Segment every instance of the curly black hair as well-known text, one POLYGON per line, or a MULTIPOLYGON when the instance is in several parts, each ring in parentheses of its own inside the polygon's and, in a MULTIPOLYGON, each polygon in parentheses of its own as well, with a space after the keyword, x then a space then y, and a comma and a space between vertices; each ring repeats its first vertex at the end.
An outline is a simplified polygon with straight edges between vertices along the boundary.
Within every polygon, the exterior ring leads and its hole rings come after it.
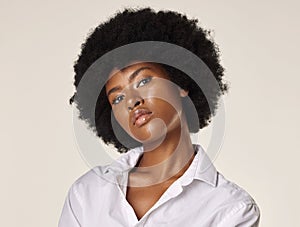
MULTIPOLYGON (((190 51, 200 58, 208 67, 213 74, 220 88, 218 91, 212 89, 209 95, 205 96, 200 88, 191 78, 181 71, 169 65, 161 64, 169 75, 171 81, 187 91, 190 98, 197 111, 198 116, 187 116, 188 125, 190 132, 195 133, 210 123, 211 117, 215 115, 216 110, 218 106, 218 100, 221 95, 228 91, 228 85, 222 79, 225 69, 221 66, 219 56, 219 50, 212 38, 209 30, 203 29, 197 25, 198 19, 187 19, 186 16, 174 11, 162 11, 156 12, 150 8, 137 9, 127 8, 118 12, 106 22, 102 23, 91 32, 81 47, 81 53, 74 65, 75 75, 74 85, 77 88, 84 74, 91 65, 100 57, 112 50, 127 44, 143 41, 160 41, 178 45, 190 51)), ((95 124, 94 131, 105 143, 114 145, 120 153, 126 152, 131 148, 142 145, 132 138, 119 126, 118 130, 122 131, 124 137, 121 141, 128 141, 125 146, 118 140, 112 128, 111 107, 106 96, 105 88, 103 88, 97 100, 95 112, 95 124)), ((81 104, 77 102, 77 108, 80 110, 79 117, 87 122, 91 120, 84 116, 81 104)), ((71 105, 74 101, 75 93, 69 100, 71 105)), ((189 103, 183 103, 183 109, 188 108, 189 103)))

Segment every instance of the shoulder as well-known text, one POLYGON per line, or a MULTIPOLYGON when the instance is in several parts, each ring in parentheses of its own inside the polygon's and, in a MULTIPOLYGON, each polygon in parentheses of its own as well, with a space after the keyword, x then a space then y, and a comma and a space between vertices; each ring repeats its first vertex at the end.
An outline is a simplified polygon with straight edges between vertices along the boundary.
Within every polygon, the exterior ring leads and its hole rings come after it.
POLYGON ((115 160, 110 164, 101 166, 97 166, 91 169, 78 178, 72 185, 71 188, 75 191, 83 193, 88 190, 88 191, 95 190, 100 190, 111 187, 116 184, 116 180, 118 176, 123 175, 123 173, 127 171, 135 162, 138 157, 141 153, 141 148, 139 147, 130 150, 126 153, 121 155, 120 157, 115 160))
POLYGON ((237 184, 227 179, 224 175, 219 172, 217 172, 217 179, 216 190, 223 194, 228 201, 232 200, 237 201, 247 201, 253 203, 255 203, 254 199, 251 196, 247 191, 237 184))
POLYGON ((78 192, 88 190, 88 188, 95 187, 103 187, 104 185, 105 184, 109 182, 108 177, 106 174, 107 168, 108 170, 109 165, 105 166, 97 166, 91 169, 82 175, 71 185, 71 189, 76 191, 78 192))
POLYGON ((222 220, 218 226, 258 226, 260 218, 260 210, 257 204, 253 198, 248 192, 238 185, 224 177, 220 172, 217 172, 218 178, 217 184, 215 189, 218 195, 222 198, 219 206, 223 207, 222 220))

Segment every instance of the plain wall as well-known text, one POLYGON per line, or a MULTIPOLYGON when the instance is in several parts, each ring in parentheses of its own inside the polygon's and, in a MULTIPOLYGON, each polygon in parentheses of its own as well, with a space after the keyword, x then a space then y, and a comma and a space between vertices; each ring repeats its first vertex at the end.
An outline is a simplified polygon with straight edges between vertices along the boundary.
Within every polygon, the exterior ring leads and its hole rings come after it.
POLYGON ((1 179, 0 200, 1 226, 52 227, 57 225, 66 194, 72 183, 89 169, 79 153, 74 135, 72 121, 72 108, 68 103, 69 98, 73 93, 73 63, 80 51, 80 46, 91 29, 125 6, 150 6, 157 10, 168 9, 184 13, 190 18, 198 18, 201 26, 214 30, 214 38, 220 48, 222 63, 226 69, 225 79, 231 82, 229 93, 224 97, 226 112, 226 131, 221 150, 214 164, 223 175, 248 191, 259 205, 261 212, 261 226, 268 227, 291 226, 300 226, 298 206, 300 202, 298 194, 300 190, 299 177, 299 128, 300 124, 299 91, 299 54, 300 26, 299 5, 298 1, 193 1, 189 0, 181 1, 141 1, 133 0, 128 3, 119 0, 109 1, 36 1, 6 1, 2 0, 0 10, 1 33, 0 38, 0 54, 1 148, 0 175, 1 179))

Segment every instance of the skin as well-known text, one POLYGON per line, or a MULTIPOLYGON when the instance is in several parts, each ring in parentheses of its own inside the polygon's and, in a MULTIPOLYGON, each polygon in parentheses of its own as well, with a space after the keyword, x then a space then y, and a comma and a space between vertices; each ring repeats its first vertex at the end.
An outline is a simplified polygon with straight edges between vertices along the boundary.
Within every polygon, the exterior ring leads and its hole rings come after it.
POLYGON ((160 65, 153 63, 138 62, 123 69, 115 69, 110 73, 109 78, 106 84, 106 93, 116 119, 128 134, 143 144, 144 152, 138 161, 135 168, 129 173, 126 198, 135 211, 137 218, 140 219, 157 201, 173 182, 177 180, 187 169, 190 165, 195 155, 190 137, 185 115, 182 106, 182 99, 188 95, 188 91, 182 89, 170 81, 167 73, 160 65), (134 111, 140 108, 145 108, 151 112, 146 120, 142 125, 138 126, 131 121, 134 111))

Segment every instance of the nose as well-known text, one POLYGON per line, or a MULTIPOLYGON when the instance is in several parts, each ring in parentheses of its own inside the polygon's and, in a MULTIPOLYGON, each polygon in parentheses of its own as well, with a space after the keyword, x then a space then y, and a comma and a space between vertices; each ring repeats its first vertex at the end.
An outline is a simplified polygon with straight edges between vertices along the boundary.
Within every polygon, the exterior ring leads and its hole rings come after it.
POLYGON ((143 104, 144 104, 144 99, 140 97, 135 97, 137 98, 128 100, 128 110, 130 110, 130 111, 134 109, 135 107, 140 105, 143 104))

